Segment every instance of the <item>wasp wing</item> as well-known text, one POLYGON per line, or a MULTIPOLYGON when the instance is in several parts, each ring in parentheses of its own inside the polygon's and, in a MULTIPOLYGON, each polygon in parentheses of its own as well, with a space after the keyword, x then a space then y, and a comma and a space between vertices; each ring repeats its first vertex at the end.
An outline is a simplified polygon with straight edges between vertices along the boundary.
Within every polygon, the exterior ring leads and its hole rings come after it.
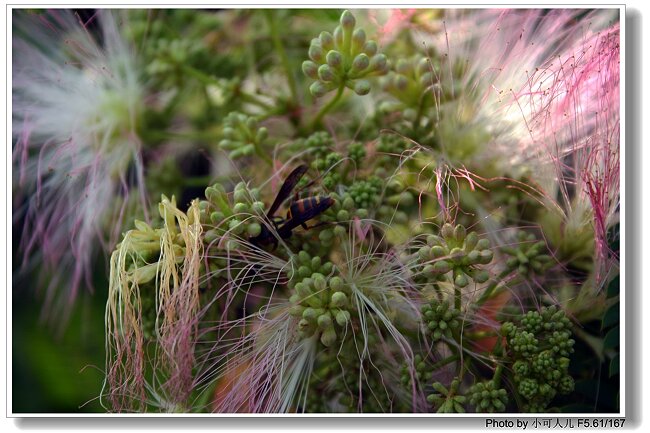
POLYGON ((271 219, 277 210, 283 202, 287 199, 298 182, 302 177, 308 169, 308 165, 302 164, 293 170, 287 177, 281 187, 274 201, 271 206, 267 212, 266 216, 271 219))

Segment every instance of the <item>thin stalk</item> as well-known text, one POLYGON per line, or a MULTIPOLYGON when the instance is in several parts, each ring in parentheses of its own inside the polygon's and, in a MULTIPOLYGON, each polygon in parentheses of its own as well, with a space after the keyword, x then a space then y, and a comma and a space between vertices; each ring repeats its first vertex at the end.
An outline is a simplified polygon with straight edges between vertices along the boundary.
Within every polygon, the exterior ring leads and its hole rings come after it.
POLYGON ((277 21, 273 19, 272 11, 268 10, 266 12, 266 16, 270 29, 272 41, 275 49, 285 70, 285 74, 287 78, 292 100, 294 105, 298 105, 298 100, 296 84, 292 69, 277 28, 277 21))
MULTIPOLYGON (((219 80, 209 75, 208 75, 197 69, 187 65, 182 66, 183 71, 187 73, 201 82, 206 85, 218 85, 220 84, 219 80)), ((273 106, 259 99, 259 98, 252 94, 239 90, 236 95, 241 98, 245 102, 258 106, 266 110, 270 111, 274 109, 273 106)))
POLYGON ((506 269, 498 275, 496 279, 493 279, 480 297, 476 302, 476 306, 480 307, 484 303, 491 297, 494 291, 500 283, 504 278, 511 274, 512 270, 510 269, 506 269))
POLYGON ((432 365, 431 370, 434 371, 446 365, 458 360, 460 356, 456 354, 442 360, 432 365))
POLYGON ((319 124, 325 114, 338 102, 342 95, 345 88, 345 84, 341 83, 338 89, 336 94, 319 112, 315 118, 312 123, 312 129, 315 129, 319 124))
POLYGON ((495 387, 499 387, 501 381, 501 377, 503 370, 503 366, 502 364, 498 364, 493 377, 493 381, 495 385, 495 387))
POLYGON ((460 311, 461 310, 462 302, 462 294, 460 286, 459 288, 454 282, 454 305, 455 309, 460 311))

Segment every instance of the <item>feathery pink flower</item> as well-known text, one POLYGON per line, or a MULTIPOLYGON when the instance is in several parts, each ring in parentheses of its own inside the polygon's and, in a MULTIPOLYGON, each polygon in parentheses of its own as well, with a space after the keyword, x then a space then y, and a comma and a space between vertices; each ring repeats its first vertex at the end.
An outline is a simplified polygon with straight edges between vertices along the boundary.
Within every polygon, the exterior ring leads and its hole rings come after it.
POLYGON ((92 287, 92 263, 101 247, 110 248, 119 232, 119 222, 128 189, 128 170, 134 166, 136 182, 141 183, 140 142, 136 133, 137 120, 141 109, 142 93, 131 51, 122 39, 115 16, 110 11, 100 11, 86 24, 69 10, 43 12, 13 11, 13 159, 15 211, 14 222, 22 221, 21 249, 25 266, 39 273, 45 271, 49 274, 43 313, 63 325, 79 292, 85 287, 92 287), (110 233, 113 239, 105 240, 105 233, 110 233), (90 29, 89 22, 96 24, 96 29, 90 29))

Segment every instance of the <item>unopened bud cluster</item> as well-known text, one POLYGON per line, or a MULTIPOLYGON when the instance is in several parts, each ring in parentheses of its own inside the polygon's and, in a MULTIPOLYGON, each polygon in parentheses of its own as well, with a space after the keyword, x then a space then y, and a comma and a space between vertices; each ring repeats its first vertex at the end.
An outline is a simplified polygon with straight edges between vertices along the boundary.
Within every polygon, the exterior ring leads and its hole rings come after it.
POLYGON ((474 406, 477 412, 489 413, 504 412, 508 401, 508 395, 506 389, 498 388, 494 381, 487 381, 485 382, 479 382, 470 387, 467 393, 469 399, 469 403, 474 406))
POLYGON ((543 308, 539 311, 530 311, 520 317, 517 324, 510 322, 503 323, 501 330, 506 339, 508 352, 514 361, 512 368, 517 392, 526 399, 526 408, 530 411, 544 411, 557 394, 568 394, 574 390, 574 380, 568 373, 569 361, 568 357, 573 351, 574 341, 571 337, 571 324, 563 311, 554 306, 543 308))
POLYGON ((382 88, 403 103, 405 107, 417 108, 422 102, 422 98, 427 98, 433 102, 431 89, 429 89, 433 84, 433 79, 432 68, 429 60, 425 57, 420 56, 416 56, 409 59, 399 59, 396 63, 393 70, 382 80, 382 88))
POLYGON ((325 31, 312 41, 309 50, 309 60, 303 62, 302 69, 305 75, 315 80, 310 87, 311 94, 316 97, 320 97, 333 90, 342 88, 344 86, 349 88, 359 95, 367 95, 370 90, 370 83, 366 78, 386 74, 388 70, 387 60, 384 54, 379 54, 376 42, 367 39, 363 29, 355 29, 356 21, 352 13, 346 10, 341 14, 340 25, 336 27, 333 34, 325 31))
POLYGON ((219 142, 219 147, 229 151, 230 158, 234 159, 247 156, 251 156, 256 152, 260 152, 262 144, 268 137, 268 130, 264 127, 259 127, 256 119, 241 113, 231 112, 224 120, 223 134, 224 139, 219 142))
POLYGON ((519 231, 517 235, 519 243, 516 248, 505 246, 501 248, 503 252, 511 256, 506 262, 506 266, 510 269, 517 270, 523 277, 535 273, 539 274, 549 267, 552 260, 550 255, 544 253, 546 246, 545 242, 541 241, 536 241, 535 235, 531 233, 527 233, 523 231, 519 231))
POLYGON ((451 272, 454 284, 460 288, 466 287, 471 279, 478 283, 485 283, 488 279, 490 274, 480 266, 489 264, 493 258, 493 252, 489 249, 490 245, 488 239, 479 239, 475 232, 467 233, 465 227, 461 225, 453 226, 447 223, 440 229, 440 235, 428 235, 426 246, 422 246, 418 252, 419 259, 423 266, 422 272, 424 276, 431 279, 444 280, 446 275, 451 272))
MULTIPOLYGON (((431 379, 433 375, 433 372, 427 364, 425 359, 419 354, 415 354, 413 361, 413 365, 415 370, 414 375, 417 383, 425 383, 431 379)), ((408 363, 402 364, 401 373, 401 382, 409 391, 413 384, 412 378, 411 369, 408 363)))
POLYGON ((297 256, 296 262, 298 268, 292 280, 299 280, 293 286, 294 294, 290 297, 291 307, 290 314, 299 319, 298 328, 299 335, 304 338, 310 337, 320 332, 320 342, 327 347, 332 346, 338 339, 337 329, 345 328, 352 317, 348 310, 350 306, 349 291, 344 282, 339 276, 331 276, 333 268, 331 262, 322 263, 321 258, 317 256, 312 257, 302 250, 297 256))
POLYGON ((241 182, 235 186, 233 193, 230 197, 221 184, 217 183, 205 189, 206 201, 199 202, 201 221, 206 221, 212 228, 206 231, 204 239, 206 243, 211 243, 229 233, 231 238, 225 245, 228 250, 237 248, 236 238, 241 237, 245 239, 249 239, 259 235, 262 229, 260 221, 265 209, 265 204, 260 199, 259 189, 249 189, 245 183, 241 182))
POLYGON ((442 301, 432 300, 429 305, 424 305, 421 309, 423 320, 426 327, 426 332, 431 335, 433 341, 438 340, 444 337, 451 339, 453 331, 459 329, 461 323, 459 319, 460 311, 450 306, 448 301, 442 301))
POLYGON ((427 396, 427 401, 437 407, 437 413, 465 413, 466 411, 464 405, 468 399, 463 395, 458 394, 460 383, 459 379, 454 379, 448 388, 438 382, 434 382, 432 386, 435 392, 427 396))

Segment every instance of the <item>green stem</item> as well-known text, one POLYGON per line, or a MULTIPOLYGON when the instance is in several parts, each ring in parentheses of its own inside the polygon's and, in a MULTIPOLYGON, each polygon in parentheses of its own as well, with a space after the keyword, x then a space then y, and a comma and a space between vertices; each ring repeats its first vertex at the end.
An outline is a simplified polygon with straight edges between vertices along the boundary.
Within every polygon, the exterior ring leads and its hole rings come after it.
POLYGON ((296 84, 292 69, 277 28, 277 20, 273 20, 273 15, 271 11, 267 9, 266 15, 270 29, 272 40, 276 51, 284 68, 291 94, 293 105, 297 105, 298 103, 296 84))
POLYGON ((496 369, 492 380, 497 388, 500 386, 502 371, 503 373, 503 366, 502 364, 498 364, 496 369))
POLYGON ((270 165, 273 166, 273 160, 269 155, 268 153, 264 151, 258 143, 254 143, 254 146, 256 154, 260 157, 266 162, 270 165))
POLYGON ((316 128, 319 124, 324 115, 338 102, 342 95, 345 88, 345 84, 341 83, 338 89, 336 94, 319 112, 315 118, 312 123, 312 130, 316 128))
POLYGON ((440 361, 434 364, 431 368, 432 372, 446 365, 458 360, 459 359, 459 355, 453 355, 440 361))
POLYGON ((498 275, 496 279, 493 279, 478 300, 477 299, 476 306, 478 307, 482 306, 492 295, 495 290, 504 278, 511 274, 512 270, 507 268, 498 275))
POLYGON ((454 305, 455 309, 460 311, 461 310, 462 300, 462 295, 460 287, 458 287, 454 282, 454 305))
MULTIPOLYGON (((182 66, 183 71, 200 81, 205 85, 221 85, 220 81, 216 78, 204 73, 197 69, 187 65, 182 66)), ((259 98, 252 94, 240 90, 236 93, 238 97, 245 102, 256 105, 266 110, 270 111, 274 109, 273 106, 259 99, 259 98)))

